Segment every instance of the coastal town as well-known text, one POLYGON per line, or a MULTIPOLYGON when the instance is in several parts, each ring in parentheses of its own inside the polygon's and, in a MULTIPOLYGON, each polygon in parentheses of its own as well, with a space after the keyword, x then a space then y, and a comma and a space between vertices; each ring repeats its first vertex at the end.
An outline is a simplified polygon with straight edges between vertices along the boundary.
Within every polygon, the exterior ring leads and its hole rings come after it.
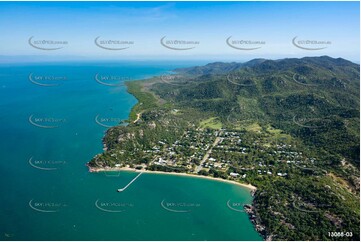
MULTIPOLYGON (((233 87, 227 85, 221 77, 214 75, 206 79, 195 77, 192 81, 182 80, 181 85, 166 84, 158 78, 127 83, 128 91, 138 99, 138 103, 133 107, 125 126, 116 126, 107 130, 103 140, 103 153, 97 155, 86 164, 91 172, 108 172, 131 171, 141 173, 169 174, 183 176, 189 176, 231 183, 248 188, 253 198, 252 202, 242 205, 254 227, 265 240, 275 240, 308 238, 325 239, 326 232, 332 228, 336 230, 342 227, 352 227, 357 221, 355 214, 358 210, 359 181, 358 170, 354 165, 352 158, 354 154, 343 151, 350 149, 334 137, 352 138, 338 117, 329 116, 326 123, 309 114, 310 110, 298 108, 300 102, 321 104, 312 112, 319 113, 328 106, 324 102, 318 101, 318 96, 305 94, 299 95, 292 95, 284 89, 279 89, 279 94, 265 97, 257 92, 268 93, 262 89, 240 88, 237 92, 245 92, 253 98, 235 95, 233 87), (215 89, 202 84, 211 80, 216 84, 226 88, 226 92, 221 94, 215 89), (326 225, 321 232, 303 221, 321 221, 326 225), (200 93, 196 91, 192 86, 199 86, 200 93), (352 205, 345 205, 347 201, 352 201, 352 205)), ((356 138, 353 144, 357 144, 356 138)))
MULTIPOLYGON (((96 170, 97 167, 106 170, 114 170, 126 168, 132 168, 138 170, 146 170, 159 171, 178 172, 223 178, 247 183, 250 177, 259 176, 276 176, 280 178, 287 177, 290 169, 311 170, 315 170, 316 159, 312 157, 307 157, 292 144, 284 143, 284 140, 275 140, 274 137, 260 133, 254 133, 250 136, 246 131, 221 129, 217 130, 200 128, 187 128, 182 135, 173 142, 169 142, 165 139, 160 139, 152 143, 151 148, 144 150, 139 150, 142 154, 142 158, 136 161, 130 158, 136 154, 135 150, 117 149, 106 150, 108 159, 104 160, 104 156, 100 155, 95 156, 93 160, 97 166, 90 169, 96 170)), ((133 142, 133 147, 139 145, 134 133, 131 135, 120 135, 117 139, 123 142, 119 146, 129 147, 128 142, 133 142)))
MULTIPOLYGON (((248 187, 252 196, 256 194, 257 188, 253 185, 257 179, 287 179, 290 174, 296 174, 313 176, 320 175, 323 171, 317 167, 317 159, 302 152, 295 142, 290 141, 286 136, 279 135, 276 130, 269 129, 265 132, 253 131, 242 129, 238 130, 234 129, 230 130, 225 128, 215 129, 190 125, 182 128, 162 125, 165 123, 170 124, 171 120, 164 122, 165 116, 149 123, 142 121, 141 115, 137 115, 137 122, 131 124, 137 128, 131 131, 124 127, 119 127, 109 130, 108 136, 116 137, 117 144, 104 143, 104 153, 96 156, 88 165, 90 172, 111 172, 124 170, 141 172, 168 173, 221 180, 248 187), (150 148, 144 149, 145 134, 156 138, 146 145, 150 148), (173 134, 174 136, 163 136, 158 134, 173 134)), ((254 204, 244 204, 243 209, 248 215, 256 230, 267 239, 272 238, 266 233, 266 228, 261 222, 254 204)))

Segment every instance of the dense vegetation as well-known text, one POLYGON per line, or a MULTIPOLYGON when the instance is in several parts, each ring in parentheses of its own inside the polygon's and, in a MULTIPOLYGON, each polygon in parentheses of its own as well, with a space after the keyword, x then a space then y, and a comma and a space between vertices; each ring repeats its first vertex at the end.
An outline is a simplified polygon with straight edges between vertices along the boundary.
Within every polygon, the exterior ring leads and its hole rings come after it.
MULTIPOLYGON (((194 107, 204 112, 211 112, 225 123, 230 114, 233 120, 249 120, 256 119, 268 123, 277 128, 301 138, 307 143, 318 149, 324 149, 334 157, 332 160, 340 162, 341 155, 358 166, 359 162, 359 65, 340 59, 333 59, 329 57, 320 57, 318 58, 286 59, 278 61, 264 60, 251 61, 252 64, 245 63, 242 67, 231 72, 223 64, 224 72, 220 74, 220 63, 215 63, 217 74, 209 74, 209 65, 203 67, 206 74, 199 75, 194 81, 183 84, 181 77, 175 80, 184 85, 167 85, 159 84, 154 89, 158 95, 181 106, 189 106, 194 107)), ((192 68, 178 69, 180 73, 187 75, 194 72, 192 68)), ((201 67, 195 67, 197 71, 201 73, 201 67)))
POLYGON ((93 159, 88 165, 95 167, 100 167, 120 165, 155 170, 195 173, 235 180, 252 184, 258 187, 253 204, 256 216, 255 223, 266 228, 258 230, 266 238, 276 240, 358 240, 360 236, 359 165, 360 159, 359 132, 360 126, 359 70, 360 66, 340 58, 336 59, 325 56, 297 59, 270 60, 256 59, 246 63, 212 63, 205 66, 177 69, 177 74, 143 81, 127 83, 128 89, 140 102, 132 109, 128 126, 110 128, 103 140, 107 150, 93 159), (210 154, 214 160, 221 161, 219 165, 211 162, 201 164, 201 159, 211 147, 210 154), (352 236, 344 237, 330 236, 328 232, 352 232, 352 236), (156 161, 161 159, 173 161, 170 166, 156 161), (241 174, 243 178, 229 177, 231 172, 241 174), (222 141, 218 144, 213 144, 218 139, 222 141), (203 168, 198 171, 200 164, 203 168))

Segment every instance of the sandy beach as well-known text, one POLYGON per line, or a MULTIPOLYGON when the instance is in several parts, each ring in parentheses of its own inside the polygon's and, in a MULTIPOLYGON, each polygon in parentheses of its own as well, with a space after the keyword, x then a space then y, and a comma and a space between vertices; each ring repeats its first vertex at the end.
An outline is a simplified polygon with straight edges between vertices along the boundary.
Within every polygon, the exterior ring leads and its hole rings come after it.
POLYGON ((228 183, 240 186, 248 189, 254 192, 254 191, 258 190, 256 189, 258 188, 250 184, 245 184, 230 180, 226 180, 221 178, 217 178, 206 176, 202 176, 194 174, 183 173, 169 172, 157 171, 143 170, 139 170, 132 168, 122 167, 116 168, 118 167, 112 168, 99 168, 89 167, 88 165, 89 171, 90 172, 105 172, 124 171, 128 171, 137 172, 158 174, 169 175, 185 176, 198 178, 211 180, 228 183))

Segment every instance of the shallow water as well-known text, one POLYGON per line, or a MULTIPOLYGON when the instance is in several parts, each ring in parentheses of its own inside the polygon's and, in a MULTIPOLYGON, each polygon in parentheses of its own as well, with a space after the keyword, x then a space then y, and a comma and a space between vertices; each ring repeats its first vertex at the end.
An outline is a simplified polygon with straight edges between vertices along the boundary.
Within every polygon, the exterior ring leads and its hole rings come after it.
POLYGON ((96 82, 95 75, 112 76, 114 80, 104 80, 110 84, 119 84, 124 80, 140 79, 162 74, 178 67, 193 65, 189 63, 153 62, 98 62, 70 63, 0 65, 0 143, 0 187, 2 194, 0 201, 0 239, 5 240, 260 240, 261 238, 254 229, 246 214, 229 208, 229 204, 238 210, 243 203, 250 203, 252 199, 247 189, 231 184, 189 177, 153 174, 143 174, 123 192, 117 193, 117 189, 123 187, 138 174, 131 172, 89 173, 85 165, 93 156, 102 151, 101 140, 107 128, 128 117, 131 107, 137 103, 136 99, 126 92, 126 88, 122 85, 108 86, 96 82), (52 85, 48 86, 34 84, 34 80, 41 84, 52 85))

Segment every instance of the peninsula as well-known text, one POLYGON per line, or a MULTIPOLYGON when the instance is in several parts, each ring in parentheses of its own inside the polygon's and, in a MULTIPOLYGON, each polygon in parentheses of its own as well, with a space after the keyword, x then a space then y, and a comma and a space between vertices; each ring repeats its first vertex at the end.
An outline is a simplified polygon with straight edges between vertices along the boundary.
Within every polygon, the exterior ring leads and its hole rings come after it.
POLYGON ((266 240, 333 240, 341 238, 331 237, 329 232, 352 232, 352 236, 342 239, 359 240, 359 204, 359 127, 359 65, 340 58, 323 56, 298 59, 269 60, 257 59, 244 63, 212 63, 208 65, 175 70, 176 74, 156 77, 145 80, 126 82, 128 91, 138 99, 130 114, 127 126, 110 127, 103 140, 105 152, 97 155, 87 164, 91 172, 127 170, 146 172, 176 174, 202 177, 235 183, 250 188, 254 196, 253 204, 244 206, 256 229, 266 240))

